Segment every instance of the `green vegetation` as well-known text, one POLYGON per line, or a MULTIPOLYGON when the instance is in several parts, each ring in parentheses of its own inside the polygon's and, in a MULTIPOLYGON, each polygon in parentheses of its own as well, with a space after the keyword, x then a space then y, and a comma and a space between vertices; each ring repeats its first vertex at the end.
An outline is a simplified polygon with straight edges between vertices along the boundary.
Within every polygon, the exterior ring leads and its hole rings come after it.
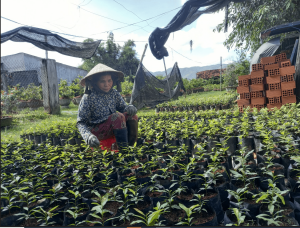
MULTIPOLYGON (((139 118, 138 140, 135 146, 116 152, 103 150, 99 148, 91 148, 83 142, 76 128, 76 119, 69 118, 62 121, 53 120, 46 125, 41 123, 30 129, 22 132, 22 141, 18 143, 1 143, 1 184, 2 212, 1 224, 9 223, 12 214, 13 207, 25 222, 35 221, 40 225, 84 225, 123 226, 134 225, 138 226, 203 225, 208 222, 216 226, 224 221, 224 225, 244 226, 248 225, 261 226, 275 225, 280 226, 297 225, 293 208, 288 202, 291 195, 298 195, 300 182, 298 137, 300 136, 300 105, 292 104, 270 111, 266 108, 259 110, 245 109, 242 114, 237 107, 232 110, 212 110, 193 112, 179 112, 154 114, 139 118), (34 143, 27 138, 43 134, 47 136, 41 143, 34 143), (65 219, 50 219, 59 212, 65 219), (248 203, 260 209, 249 211, 248 203), (42 207, 41 202, 46 198, 48 203, 42 207), (288 186, 284 181, 288 177, 288 186), (169 216, 178 212, 178 216, 169 216)), ((20 227, 25 225, 18 220, 20 227)))

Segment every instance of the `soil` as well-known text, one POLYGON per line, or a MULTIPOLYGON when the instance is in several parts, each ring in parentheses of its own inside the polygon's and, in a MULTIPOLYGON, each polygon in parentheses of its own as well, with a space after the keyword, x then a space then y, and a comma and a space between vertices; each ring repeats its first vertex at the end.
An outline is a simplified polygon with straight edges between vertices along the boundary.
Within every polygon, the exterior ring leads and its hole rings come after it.
POLYGON ((282 167, 278 166, 280 167, 273 167, 268 169, 273 171, 276 170, 280 170, 284 168, 282 167))
POLYGON ((29 209, 31 207, 33 207, 39 204, 36 202, 32 203, 28 205, 29 209))
POLYGON ((222 170, 219 169, 215 171, 214 174, 218 173, 222 173, 225 172, 225 169, 220 169, 222 170))
POLYGON ((139 161, 143 163, 144 162, 147 160, 147 157, 143 159, 139 159, 139 161))
POLYGON ((124 176, 131 176, 135 174, 133 173, 129 173, 125 175, 121 175, 124 176))
MULTIPOLYGON (((38 219, 37 219, 33 218, 35 219, 30 219, 26 220, 17 226, 24 227, 35 227, 39 226, 40 222, 39 224, 38 219)), ((57 225, 52 225, 55 226, 57 225)))
POLYGON ((210 192, 209 191, 207 195, 204 195, 203 200, 208 200, 216 196, 218 193, 210 192))
POLYGON ((150 176, 150 174, 146 174, 148 175, 141 176, 137 176, 137 178, 144 178, 150 176))
POLYGON ((210 221, 214 218, 214 213, 210 212, 209 213, 205 212, 200 212, 202 213, 198 214, 198 217, 195 213, 194 215, 194 219, 193 217, 192 222, 194 225, 202 224, 210 221))
POLYGON ((147 192, 146 195, 150 197, 158 197, 162 195, 164 193, 160 192, 147 192))
POLYGON ((133 205, 133 208, 138 208, 136 209, 142 210, 148 208, 150 205, 150 203, 145 201, 139 201, 137 205, 133 205))
POLYGON ((170 212, 166 213, 163 214, 164 217, 169 220, 176 223, 180 221, 184 218, 185 214, 186 214, 184 210, 171 210, 170 212))
POLYGON ((134 166, 130 168, 132 169, 136 169, 140 167, 138 164, 137 166, 134 166))
POLYGON ((109 218, 114 217, 117 212, 118 208, 123 205, 123 203, 114 201, 110 201, 106 203, 104 207, 104 209, 106 209, 114 213, 111 215, 110 213, 106 213, 104 216, 104 221, 105 221, 109 218))
POLYGON ((193 198, 193 194, 186 195, 182 193, 180 195, 176 196, 178 198, 182 200, 191 200, 193 198))

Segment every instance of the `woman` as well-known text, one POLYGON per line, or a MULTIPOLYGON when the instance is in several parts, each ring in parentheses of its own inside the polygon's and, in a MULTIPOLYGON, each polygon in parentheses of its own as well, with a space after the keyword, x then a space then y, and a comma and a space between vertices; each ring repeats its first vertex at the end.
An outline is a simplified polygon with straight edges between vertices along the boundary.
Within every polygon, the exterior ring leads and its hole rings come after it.
POLYGON ((118 90, 120 87, 120 82, 124 80, 124 74, 109 67, 103 64, 98 64, 80 81, 81 85, 86 87, 85 93, 80 102, 77 120, 77 127, 85 142, 92 147, 97 147, 101 144, 99 141, 110 138, 114 135, 119 149, 129 146, 133 146, 137 139, 138 122, 137 109, 132 105, 127 105, 121 96, 119 92, 112 88, 117 84, 118 90))

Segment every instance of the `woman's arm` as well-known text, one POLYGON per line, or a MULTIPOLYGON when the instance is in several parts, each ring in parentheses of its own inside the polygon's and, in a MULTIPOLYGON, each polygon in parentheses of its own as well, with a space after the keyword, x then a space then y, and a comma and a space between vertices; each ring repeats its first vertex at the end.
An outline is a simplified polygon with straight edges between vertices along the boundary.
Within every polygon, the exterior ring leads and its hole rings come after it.
POLYGON ((86 143, 88 144, 88 139, 91 134, 92 134, 88 126, 89 121, 90 119, 91 113, 88 101, 88 95, 86 94, 85 93, 81 100, 79 106, 77 120, 77 127, 81 135, 86 143))
POLYGON ((122 113, 123 113, 127 110, 126 109, 128 106, 122 97, 120 93, 116 91, 116 110, 122 113))

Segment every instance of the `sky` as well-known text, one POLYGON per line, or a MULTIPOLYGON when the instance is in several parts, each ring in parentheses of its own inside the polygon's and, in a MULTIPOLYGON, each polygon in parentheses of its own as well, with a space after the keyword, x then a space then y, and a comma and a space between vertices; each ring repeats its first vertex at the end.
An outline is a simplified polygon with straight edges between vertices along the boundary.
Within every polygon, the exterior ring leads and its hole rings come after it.
MULTIPOLYGON (((106 40, 110 31, 113 32, 115 41, 122 46, 129 39, 135 40, 136 45, 137 57, 140 59, 151 32, 157 27, 163 28, 167 25, 184 4, 185 0, 50 0, 1 0, 1 16, 29 26, 41 28, 52 31, 85 37, 86 38, 77 38, 72 36, 62 35, 65 38, 79 42, 83 42, 87 38, 99 39, 106 40), (132 26, 128 26, 128 24, 141 22, 132 26), (149 18, 153 18, 147 21, 139 22, 149 18), (155 17, 163 13, 163 15, 155 17)), ((227 33, 212 32, 214 28, 223 21, 226 12, 222 11, 218 13, 202 15, 190 25, 181 30, 171 34, 165 46, 169 52, 169 56, 165 58, 166 67, 171 68, 176 61, 180 68, 187 67, 212 65, 220 63, 220 57, 222 56, 223 64, 232 62, 236 57, 235 52, 224 47, 223 43, 231 30, 230 27, 227 33), (190 40, 193 40, 192 53, 190 50, 190 40)), ((7 41, 1 45, 1 56, 10 55, 23 52, 32 55, 45 58, 45 51, 25 42, 17 42, 7 41)), ((164 70, 163 60, 157 60, 152 54, 148 46, 143 62, 144 66, 151 72, 160 71, 164 70)), ((82 59, 63 55, 52 51, 48 51, 48 59, 54 59, 58 62, 72 66, 77 67, 82 63, 82 59)), ((1 18, 1 33, 20 27, 21 25, 11 22, 1 18)))

